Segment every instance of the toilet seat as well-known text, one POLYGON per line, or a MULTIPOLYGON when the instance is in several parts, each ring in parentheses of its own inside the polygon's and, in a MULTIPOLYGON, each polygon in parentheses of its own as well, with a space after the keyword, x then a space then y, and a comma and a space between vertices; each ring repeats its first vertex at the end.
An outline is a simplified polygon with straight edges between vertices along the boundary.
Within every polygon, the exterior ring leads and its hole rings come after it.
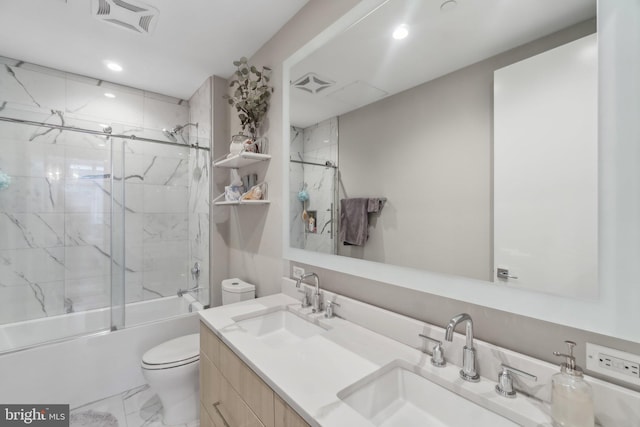
POLYGON ((142 358, 142 369, 151 370, 169 369, 194 363, 199 362, 199 334, 196 333, 172 339, 152 348, 145 353, 142 358))

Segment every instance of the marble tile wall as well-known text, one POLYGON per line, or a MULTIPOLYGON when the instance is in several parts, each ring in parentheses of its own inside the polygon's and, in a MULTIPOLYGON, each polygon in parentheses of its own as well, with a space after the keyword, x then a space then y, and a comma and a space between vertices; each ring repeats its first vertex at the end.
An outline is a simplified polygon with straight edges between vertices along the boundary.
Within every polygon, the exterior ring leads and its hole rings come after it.
MULTIPOLYGON (((189 265, 188 207, 189 191, 189 159, 191 149, 185 147, 163 146, 147 142, 126 140, 124 144, 124 189, 125 201, 124 205, 125 227, 124 239, 125 253, 125 296, 127 302, 144 300, 173 295, 180 289, 184 289, 190 284, 189 265)), ((118 196, 115 201, 122 202, 118 196)))
MULTIPOLYGON (((290 196, 290 214, 291 222, 290 234, 291 246, 326 253, 335 253, 335 240, 333 234, 336 230, 337 224, 335 220, 337 209, 335 205, 335 179, 336 169, 327 167, 304 164, 291 163, 290 170, 291 187, 290 196), (308 225, 302 219, 303 205, 296 196, 301 189, 306 190, 310 197, 305 206, 307 211, 315 211, 317 216, 316 221, 316 232, 310 232, 308 225)), ((293 159, 302 160, 306 162, 324 164, 328 161, 337 166, 338 162, 338 119, 334 117, 304 129, 291 128, 291 155, 293 159)))
MULTIPOLYGON (((124 178, 114 175, 114 185, 124 186, 126 270, 126 299, 131 302, 176 294, 177 290, 192 284, 189 269, 195 260, 208 260, 208 185, 208 154, 194 149, 127 140, 124 144, 124 159, 115 152, 112 165, 111 141, 102 136, 5 122, 0 122, 0 171, 10 177, 11 183, 0 192, 0 324, 107 306, 110 302, 111 196, 113 191, 115 206, 122 206, 122 192, 111 188, 111 170, 124 170, 124 178)), ((0 115, 99 130, 102 125, 111 125, 115 134, 130 134, 164 140, 161 130, 199 119, 190 116, 189 102, 0 57, 0 115), (106 92, 114 94, 115 98, 104 97, 106 92)), ((190 128, 186 137, 208 147, 210 138, 210 118, 197 128, 190 128)))

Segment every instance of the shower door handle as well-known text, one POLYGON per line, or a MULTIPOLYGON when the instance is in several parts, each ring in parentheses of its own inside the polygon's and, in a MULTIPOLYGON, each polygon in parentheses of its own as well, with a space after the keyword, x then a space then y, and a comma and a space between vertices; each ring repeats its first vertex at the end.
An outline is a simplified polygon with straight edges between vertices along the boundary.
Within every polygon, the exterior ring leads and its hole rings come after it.
POLYGON ((331 203, 330 206, 330 222, 331 230, 330 237, 333 241, 334 237, 334 228, 335 230, 334 223, 334 203, 331 203))

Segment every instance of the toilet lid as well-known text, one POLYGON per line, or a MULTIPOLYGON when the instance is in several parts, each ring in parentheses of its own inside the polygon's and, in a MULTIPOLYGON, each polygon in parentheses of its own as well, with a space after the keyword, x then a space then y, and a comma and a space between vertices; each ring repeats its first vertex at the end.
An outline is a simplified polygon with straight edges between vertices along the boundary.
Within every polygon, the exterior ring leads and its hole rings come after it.
POLYGON ((222 289, 227 292, 234 293, 240 293, 255 292, 255 285, 249 284, 239 279, 228 279, 222 281, 222 289))
POLYGON ((199 334, 192 334, 170 340, 152 348, 145 353, 142 358, 142 362, 147 365, 160 365, 173 364, 177 362, 189 362, 195 360, 199 357, 199 334))

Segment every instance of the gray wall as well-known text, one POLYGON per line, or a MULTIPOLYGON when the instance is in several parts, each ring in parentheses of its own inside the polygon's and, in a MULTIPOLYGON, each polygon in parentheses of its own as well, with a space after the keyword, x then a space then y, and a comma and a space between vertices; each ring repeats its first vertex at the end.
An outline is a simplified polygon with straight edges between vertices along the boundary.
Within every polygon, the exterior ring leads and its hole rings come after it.
MULTIPOLYGON (((228 216, 226 225, 229 229, 226 247, 228 251, 229 261, 228 277, 238 277, 246 281, 257 285, 256 295, 263 296, 279 292, 281 276, 288 274, 288 263, 282 259, 283 200, 289 194, 282 194, 283 172, 282 152, 284 145, 284 134, 282 112, 282 62, 328 26, 358 3, 358 0, 311 0, 286 25, 251 58, 250 62, 257 66, 267 65, 273 69, 271 82, 275 89, 266 121, 263 125, 261 132, 269 141, 271 160, 252 167, 244 168, 243 173, 256 173, 268 183, 268 197, 272 204, 264 206, 216 207, 216 211, 224 210, 228 216)), ((237 133, 240 129, 236 113, 232 110, 231 117, 230 133, 237 133)), ((223 217, 224 213, 213 213, 214 221, 216 216, 223 217)), ((225 154, 216 152, 215 156, 225 154)))
MULTIPOLYGON (((273 66, 274 94, 264 131, 270 142, 272 159, 263 171, 269 186, 269 199, 273 202, 266 208, 238 207, 230 211, 227 221, 230 230, 227 245, 229 260, 228 277, 239 277, 257 285, 257 295, 262 296, 279 292, 281 275, 290 276, 292 263, 282 259, 283 195, 283 166, 282 157, 283 141, 282 90, 281 85, 282 61, 358 3, 354 0, 311 1, 250 59, 253 64, 273 66)), ((470 312, 476 324, 475 332, 478 338, 544 360, 557 362, 551 354, 552 350, 563 350, 563 339, 574 339, 578 344, 577 354, 579 364, 584 366, 584 343, 588 341, 640 354, 640 343, 626 341, 458 301, 401 288, 332 271, 303 265, 309 271, 317 271, 322 278, 323 288, 418 319, 442 326, 456 313, 470 312)), ((231 131, 239 130, 237 119, 232 113, 231 131)))
MULTIPOLYGON (((223 208, 212 206, 210 218, 210 253, 211 259, 211 306, 221 305, 222 299, 220 283, 223 279, 231 277, 228 269, 229 259, 228 241, 229 237, 229 208, 223 208)), ((216 160, 229 152, 230 133, 229 128, 229 107, 227 101, 223 97, 228 88, 228 80, 215 76, 211 78, 211 119, 213 124, 212 135, 212 150, 211 159, 216 160)), ((229 170, 212 167, 212 194, 211 201, 218 195, 224 193, 224 188, 229 178, 229 170)))

